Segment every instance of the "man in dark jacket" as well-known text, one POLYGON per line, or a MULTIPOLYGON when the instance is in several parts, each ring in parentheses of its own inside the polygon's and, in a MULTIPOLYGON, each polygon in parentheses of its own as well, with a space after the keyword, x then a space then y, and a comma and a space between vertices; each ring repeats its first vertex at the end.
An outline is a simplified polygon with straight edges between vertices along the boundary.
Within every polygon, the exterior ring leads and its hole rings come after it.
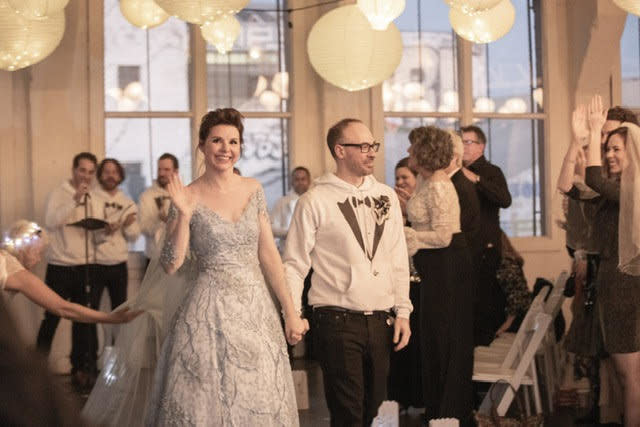
POLYGON ((500 263, 501 255, 501 244, 499 214, 499 208, 508 208, 511 204, 511 196, 503 173, 500 168, 488 162, 484 156, 484 151, 487 142, 484 132, 478 126, 466 126, 461 129, 464 150, 462 171, 468 180, 474 184, 480 204, 480 214, 477 220, 479 224, 478 239, 479 243, 478 252, 474 254, 477 271, 478 284, 476 294, 474 332, 476 345, 488 345, 492 340, 496 331, 504 321, 505 298, 496 281, 496 271, 500 263))

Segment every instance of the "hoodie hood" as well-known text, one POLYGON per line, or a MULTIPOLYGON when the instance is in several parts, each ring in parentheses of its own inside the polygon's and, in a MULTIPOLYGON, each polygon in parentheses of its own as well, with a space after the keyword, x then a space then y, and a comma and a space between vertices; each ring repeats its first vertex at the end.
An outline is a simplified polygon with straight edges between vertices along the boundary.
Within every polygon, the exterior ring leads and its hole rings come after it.
POLYGON ((372 175, 365 176, 362 184, 358 187, 355 186, 341 179, 334 174, 336 173, 329 172, 317 178, 314 182, 314 186, 331 186, 342 191, 350 192, 351 193, 366 192, 372 189, 376 185, 377 181, 372 175))

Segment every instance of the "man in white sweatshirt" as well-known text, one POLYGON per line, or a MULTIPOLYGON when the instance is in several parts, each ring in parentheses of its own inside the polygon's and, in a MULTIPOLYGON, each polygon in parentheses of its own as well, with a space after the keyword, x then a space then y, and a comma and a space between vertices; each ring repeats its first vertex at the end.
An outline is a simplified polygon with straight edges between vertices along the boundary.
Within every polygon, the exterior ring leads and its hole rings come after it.
MULTIPOLYGON (((85 218, 85 214, 94 218, 101 218, 102 210, 101 200, 95 196, 91 188, 96 171, 97 159, 92 153, 82 152, 73 157, 72 178, 65 181, 49 195, 45 209, 45 226, 49 233, 51 242, 47 256, 48 261, 45 282, 49 287, 63 298, 83 305, 87 305, 95 267, 95 256, 94 231, 90 231, 85 234, 85 229, 69 225, 85 218), (89 283, 86 283, 86 273, 89 277, 89 283)), ((91 348, 93 340, 90 326, 86 324, 74 323, 72 329, 72 347, 70 361, 72 366, 73 384, 82 389, 88 389, 92 384, 92 378, 96 372, 95 348, 91 348)), ((47 355, 50 351, 52 342, 60 317, 45 311, 45 317, 41 324, 37 339, 37 348, 47 355)))
POLYGON ((96 195, 103 200, 102 216, 108 224, 106 228, 96 233, 96 251, 97 275, 95 285, 92 289, 91 300, 91 307, 99 308, 102 294, 105 286, 109 294, 112 310, 126 301, 127 296, 128 274, 127 263, 129 251, 128 244, 134 242, 140 234, 140 226, 136 220, 137 208, 135 202, 125 195, 118 187, 125 180, 125 170, 118 160, 111 158, 105 158, 98 167, 97 176, 100 188, 96 190, 96 195))
POLYGON ((179 166, 178 159, 173 155, 169 153, 165 153, 160 156, 157 166, 157 177, 152 186, 141 194, 139 199, 140 227, 146 239, 145 252, 147 259, 147 265, 151 257, 159 255, 162 234, 166 224, 170 201, 169 194, 166 188, 170 177, 179 170, 179 166))
POLYGON ((405 347, 410 337, 409 318, 412 308, 409 298, 409 270, 402 215, 397 197, 393 189, 376 181, 372 176, 374 161, 380 144, 375 142, 369 129, 358 119, 343 119, 328 131, 327 143, 337 166, 337 173, 328 173, 316 180, 313 188, 299 198, 288 233, 284 257, 285 273, 296 307, 300 309, 304 279, 311 266, 314 271, 308 298, 313 310, 312 329, 314 333, 314 349, 324 349, 317 354, 323 373, 326 400, 330 411, 332 426, 369 426, 386 396, 390 354, 405 347))

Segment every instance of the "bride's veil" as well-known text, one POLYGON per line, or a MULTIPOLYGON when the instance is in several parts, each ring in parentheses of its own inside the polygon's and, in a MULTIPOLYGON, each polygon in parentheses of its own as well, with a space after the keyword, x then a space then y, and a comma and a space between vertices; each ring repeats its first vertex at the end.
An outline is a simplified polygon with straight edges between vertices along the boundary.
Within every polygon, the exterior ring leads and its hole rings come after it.
POLYGON ((82 411, 82 416, 92 424, 110 426, 128 426, 143 425, 145 412, 150 395, 156 365, 169 324, 191 281, 193 261, 188 257, 178 272, 173 275, 166 275, 157 257, 153 258, 150 263, 141 284, 138 294, 118 308, 127 307, 133 310, 144 310, 142 314, 129 323, 121 326, 114 347, 105 349, 102 371, 82 411))

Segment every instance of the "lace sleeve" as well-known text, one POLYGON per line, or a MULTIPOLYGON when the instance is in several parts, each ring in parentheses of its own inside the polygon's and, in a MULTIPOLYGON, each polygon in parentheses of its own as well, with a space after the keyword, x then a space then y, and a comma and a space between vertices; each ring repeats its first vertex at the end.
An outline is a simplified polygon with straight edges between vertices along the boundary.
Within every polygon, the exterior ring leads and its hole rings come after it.
POLYGON ((257 209, 259 215, 262 215, 269 219, 269 214, 267 205, 266 201, 266 197, 263 190, 262 186, 258 186, 260 187, 256 190, 255 196, 257 209))
POLYGON ((459 203, 455 189, 450 182, 433 182, 411 202, 410 211, 413 228, 405 227, 405 233, 409 254, 412 255, 420 249, 440 248, 446 247, 450 244, 453 233, 460 231, 459 218, 459 203))

